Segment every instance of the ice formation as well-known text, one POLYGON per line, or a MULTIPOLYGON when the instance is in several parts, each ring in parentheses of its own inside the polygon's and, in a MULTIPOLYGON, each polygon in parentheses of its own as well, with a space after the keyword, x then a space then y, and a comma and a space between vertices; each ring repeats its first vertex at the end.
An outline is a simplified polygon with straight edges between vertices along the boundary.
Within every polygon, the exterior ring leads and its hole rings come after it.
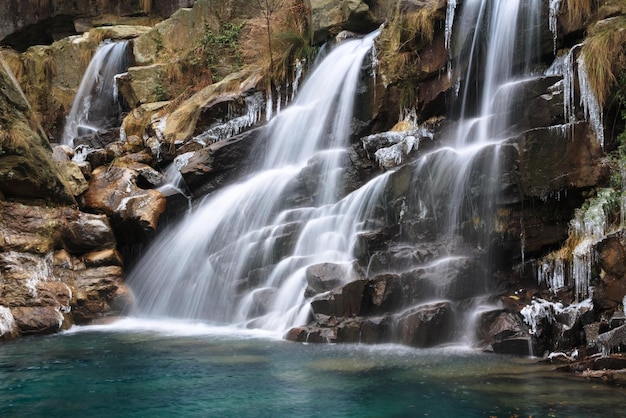
POLYGON ((549 7, 549 27, 553 35, 553 47, 555 53, 556 49, 558 34, 558 23, 557 19, 560 11, 561 5, 561 0, 550 0, 549 7))
POLYGON ((0 305, 0 337, 8 333, 13 331, 17 326, 14 318, 9 308, 0 305))
MULTIPOLYGON (((245 98, 246 110, 245 114, 237 117, 229 118, 227 122, 222 123, 218 123, 212 126, 199 135, 193 138, 193 140, 203 145, 208 145, 218 141, 227 139, 239 134, 245 129, 257 123, 261 119, 262 99, 262 94, 255 94, 245 98)), ((232 111, 229 104, 229 114, 232 111)))

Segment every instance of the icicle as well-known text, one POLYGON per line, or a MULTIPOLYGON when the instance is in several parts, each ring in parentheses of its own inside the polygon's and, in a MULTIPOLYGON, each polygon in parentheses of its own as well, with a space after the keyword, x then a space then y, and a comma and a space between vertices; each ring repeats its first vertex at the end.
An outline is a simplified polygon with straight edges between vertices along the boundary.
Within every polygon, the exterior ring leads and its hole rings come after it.
POLYGON ((575 90, 574 86, 575 80, 574 54, 576 49, 583 44, 578 44, 571 48, 569 52, 566 56, 563 63, 563 93, 564 115, 565 123, 568 124, 575 122, 575 105, 574 96, 575 90))
POLYGON ((559 257, 549 260, 545 260, 539 265, 538 272, 538 283, 540 284, 545 283, 549 291, 556 294, 558 290, 565 286, 565 264, 563 259, 559 257))
POLYGON ((580 103, 583 107, 585 112, 585 118, 590 122, 593 129, 601 146, 604 147, 604 133, 602 109, 590 85, 584 56, 582 54, 577 58, 580 90, 580 103))
POLYGON ((457 4, 457 0, 448 0, 447 5, 446 17, 445 26, 445 48, 449 50, 450 48, 453 24, 455 16, 455 11, 457 4))
POLYGON ((560 11, 561 5, 561 0, 550 0, 549 7, 549 27, 553 35, 553 47, 554 53, 556 53, 556 49, 558 34, 558 26, 557 28, 558 23, 557 19, 560 11))
POLYGON ((227 139, 239 134, 245 129, 257 123, 261 116, 261 110, 262 98, 260 93, 245 98, 246 108, 246 113, 241 116, 233 117, 235 112, 228 111, 232 118, 226 122, 214 125, 200 134, 193 138, 193 140, 202 144, 207 145, 222 140, 227 139))
POLYGON ((277 97, 276 114, 280 114, 282 102, 281 88, 280 86, 276 86, 277 97))
POLYGON ((271 119, 273 115, 273 100, 271 88, 267 90, 266 107, 266 121, 272 120, 271 119))
POLYGON ((299 83, 303 73, 303 66, 304 60, 297 60, 295 64, 295 70, 296 68, 294 79, 292 85, 292 93, 291 100, 293 101, 298 91, 299 83))

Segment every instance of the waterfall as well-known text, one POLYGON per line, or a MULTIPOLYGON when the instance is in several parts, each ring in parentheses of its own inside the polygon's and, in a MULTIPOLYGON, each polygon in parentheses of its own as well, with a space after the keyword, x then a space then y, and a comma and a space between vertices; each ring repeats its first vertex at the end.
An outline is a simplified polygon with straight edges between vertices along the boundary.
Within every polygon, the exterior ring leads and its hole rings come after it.
POLYGON ((307 266, 323 262, 343 263, 349 268, 353 260, 352 249, 356 234, 366 228, 368 216, 378 202, 378 196, 387 176, 383 176, 341 199, 340 164, 345 155, 351 128, 354 99, 361 75, 362 65, 377 36, 375 32, 361 39, 349 39, 338 45, 318 66, 304 83, 295 101, 272 119, 264 131, 264 149, 255 153, 256 171, 250 177, 210 195, 176 227, 161 234, 130 274, 128 281, 137 296, 139 313, 150 316, 197 319, 226 324, 243 324, 282 332, 291 326, 305 322, 309 311, 304 295, 306 286, 305 271, 307 266), (312 162, 319 165, 322 175, 310 191, 314 198, 310 204, 288 205, 290 191, 312 162))
POLYGON ((82 79, 70 111, 67 117, 61 143, 72 146, 76 137, 117 126, 120 109, 117 96, 116 75, 126 71, 127 65, 126 53, 128 41, 113 42, 105 41, 99 47, 92 58, 82 79))
POLYGON ((420 180, 421 187, 414 201, 427 206, 431 216, 438 217, 442 226, 442 233, 449 242, 453 242, 462 224, 474 224, 472 229, 488 232, 490 219, 499 185, 500 158, 503 143, 519 134, 512 123, 515 117, 513 104, 518 90, 531 75, 532 65, 538 60, 541 1, 511 0, 504 1, 468 0, 463 2, 455 24, 459 28, 453 40, 456 50, 461 52, 453 59, 461 69, 466 64, 466 70, 462 82, 461 95, 451 109, 451 117, 456 119, 455 128, 443 138, 443 146, 422 157, 416 168, 416 175, 420 180))

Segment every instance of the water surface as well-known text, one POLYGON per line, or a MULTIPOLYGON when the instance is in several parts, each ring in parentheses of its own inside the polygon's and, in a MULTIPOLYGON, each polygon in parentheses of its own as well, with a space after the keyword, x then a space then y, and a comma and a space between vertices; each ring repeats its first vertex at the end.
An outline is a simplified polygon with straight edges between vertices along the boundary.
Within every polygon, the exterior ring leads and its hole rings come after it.
POLYGON ((78 328, 60 335, 24 339, 0 345, 0 416, 5 417, 269 417, 403 417, 407 416, 466 417, 554 416, 558 417, 623 416, 624 389, 573 378, 536 364, 534 360, 479 353, 463 347, 454 347, 420 350, 398 346, 308 345, 285 342, 271 334, 212 327, 205 325, 124 320, 113 325, 78 328))

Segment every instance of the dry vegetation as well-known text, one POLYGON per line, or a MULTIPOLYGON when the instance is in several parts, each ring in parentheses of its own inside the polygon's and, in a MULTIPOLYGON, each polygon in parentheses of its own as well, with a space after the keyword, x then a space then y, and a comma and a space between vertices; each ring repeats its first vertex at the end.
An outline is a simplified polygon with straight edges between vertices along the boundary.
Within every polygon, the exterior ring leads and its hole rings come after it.
POLYGON ((591 15, 594 9, 597 4, 597 0, 565 0, 564 7, 567 12, 567 19, 570 26, 576 26, 580 25, 588 19, 591 15))
POLYGON ((421 72, 420 68, 421 64, 419 51, 432 43, 436 25, 445 20, 445 13, 440 8, 440 2, 436 0, 429 0, 418 3, 410 1, 398 2, 393 14, 379 38, 379 42, 381 53, 380 59, 381 71, 385 84, 391 84, 398 83, 401 87, 403 96, 401 106, 413 107, 417 98, 416 81, 419 77, 421 72))
POLYGON ((610 95, 611 89, 617 81, 620 74, 626 72, 626 16, 618 17, 599 22, 590 29, 587 37, 583 45, 582 49, 588 69, 589 82, 600 104, 604 105, 610 95))
POLYGON ((292 67, 296 60, 309 58, 313 50, 310 43, 309 24, 310 11, 302 0, 283 0, 280 7, 270 14, 263 14, 247 22, 242 38, 243 59, 246 63, 259 65, 264 68, 273 80, 280 80, 291 76, 292 67), (269 23, 269 39, 268 36, 268 21, 269 23))

